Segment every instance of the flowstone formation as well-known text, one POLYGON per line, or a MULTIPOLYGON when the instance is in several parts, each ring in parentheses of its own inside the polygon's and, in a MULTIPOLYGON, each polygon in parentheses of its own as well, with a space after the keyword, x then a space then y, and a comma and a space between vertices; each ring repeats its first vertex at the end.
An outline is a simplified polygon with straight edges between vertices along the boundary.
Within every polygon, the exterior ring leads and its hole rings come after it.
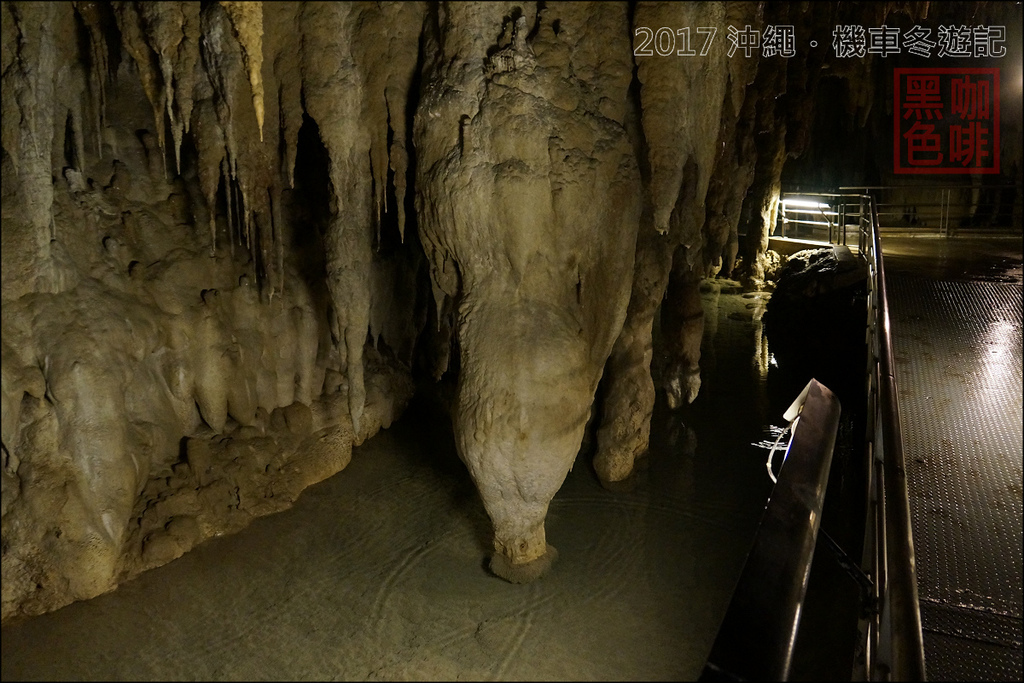
POLYGON ((206 538, 239 529, 256 516, 288 507, 305 487, 344 468, 355 445, 396 419, 412 393, 414 375, 455 381, 452 420, 457 446, 494 525, 493 572, 516 583, 541 576, 555 557, 543 530, 548 504, 572 465, 592 415, 597 427, 596 473, 605 485, 626 484, 647 443, 656 390, 651 379, 652 328, 659 306, 669 359, 664 388, 673 407, 696 399, 700 385, 700 279, 742 268, 757 280, 782 162, 804 146, 815 79, 827 45, 791 58, 727 54, 726 27, 783 23, 829 31, 839 5, 736 3, 520 3, 4 2, 2 12, 2 444, 2 619, 39 613, 109 590, 138 572, 171 560, 206 538), (704 56, 639 55, 639 29, 719 27, 719 42, 704 56))

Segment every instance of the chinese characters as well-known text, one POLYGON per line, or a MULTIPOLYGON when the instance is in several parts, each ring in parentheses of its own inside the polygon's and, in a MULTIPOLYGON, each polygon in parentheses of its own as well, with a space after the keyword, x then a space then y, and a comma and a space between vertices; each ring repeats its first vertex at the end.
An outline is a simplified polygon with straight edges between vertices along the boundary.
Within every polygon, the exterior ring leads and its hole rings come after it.
MULTIPOLYGON (((923 58, 958 58, 963 57, 1000 58, 1005 56, 1006 26, 939 25, 936 29, 915 25, 901 32, 900 27, 884 25, 866 28, 859 25, 836 25, 832 33, 832 46, 836 57, 841 59, 864 58, 870 55, 885 57, 904 53, 923 58)), ((635 30, 634 56, 688 57, 708 55, 718 31, 717 27, 678 28, 637 26, 635 30)), ((768 25, 757 29, 748 24, 741 27, 730 25, 726 28, 727 54, 730 58, 739 55, 745 58, 760 57, 795 57, 798 47, 795 25, 768 25)), ((817 47, 818 42, 812 38, 808 43, 811 48, 817 47)))
POLYGON ((1005 26, 938 26, 936 40, 931 39, 932 29, 915 25, 901 35, 898 27, 883 26, 865 29, 857 25, 837 25, 833 32, 833 48, 837 58, 862 58, 870 54, 884 57, 905 52, 919 57, 932 58, 932 50, 937 50, 935 57, 1004 57, 1007 49, 1003 46, 1006 34, 1005 26))
POLYGON ((999 70, 994 68, 896 68, 894 72, 894 173, 999 173, 999 70))

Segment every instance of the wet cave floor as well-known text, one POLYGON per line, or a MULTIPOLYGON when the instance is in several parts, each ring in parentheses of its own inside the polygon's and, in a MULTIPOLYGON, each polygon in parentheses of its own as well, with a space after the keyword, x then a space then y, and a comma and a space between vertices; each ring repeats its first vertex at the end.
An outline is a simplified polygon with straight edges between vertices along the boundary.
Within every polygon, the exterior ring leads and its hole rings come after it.
MULTIPOLYGON (((670 412, 660 391, 652 424, 651 448, 630 492, 609 492, 599 485, 587 454, 582 452, 550 507, 546 533, 561 554, 551 574, 530 585, 511 585, 487 573, 491 526, 466 470, 456 456, 449 420, 429 401, 416 398, 402 419, 354 451, 351 464, 342 472, 306 490, 291 510, 257 520, 239 534, 212 539, 169 565, 147 572, 112 593, 3 628, 2 679, 239 679, 372 679, 693 680, 701 673, 772 487, 764 466, 769 446, 784 424, 782 414, 809 378, 792 373, 781 376, 759 322, 769 294, 745 290, 735 281, 717 279, 701 285, 706 318, 702 356, 702 388, 695 403, 670 412)), ((800 656, 800 644, 793 674, 812 677, 844 670, 847 661, 800 656)), ((854 632, 845 628, 838 645, 848 650, 854 632)), ((802 650, 825 654, 812 640, 802 650)))

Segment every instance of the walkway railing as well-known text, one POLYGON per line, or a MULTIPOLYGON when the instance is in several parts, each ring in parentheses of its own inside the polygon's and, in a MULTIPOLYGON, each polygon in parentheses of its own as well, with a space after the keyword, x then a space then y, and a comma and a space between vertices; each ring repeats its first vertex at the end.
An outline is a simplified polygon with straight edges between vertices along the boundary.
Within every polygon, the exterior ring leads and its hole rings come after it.
POLYGON ((935 233, 948 237, 953 235, 1020 234, 1024 207, 1021 183, 1014 184, 984 185, 971 184, 961 185, 917 185, 840 187, 839 191, 861 195, 870 193, 876 200, 878 224, 886 229, 900 229, 922 234, 935 233))
POLYGON ((865 658, 862 674, 867 680, 924 680, 925 671, 915 564, 897 390, 893 362, 888 302, 877 205, 872 195, 843 193, 800 193, 781 196, 778 231, 783 236, 806 234, 806 226, 827 225, 827 242, 846 245, 856 234, 857 250, 868 266, 868 335, 866 464, 868 488, 868 513, 862 569, 872 581, 871 593, 861 625, 865 658))
POLYGON ((812 379, 802 394, 786 413, 786 419, 796 421, 783 466, 762 517, 753 545, 700 680, 787 680, 790 669, 825 497, 840 415, 840 402, 829 389, 812 379))
MULTIPOLYGON (((880 243, 877 205, 870 194, 804 193, 782 195, 775 236, 805 238, 828 237, 822 244, 847 244, 853 239, 868 268, 867 377, 867 424, 865 447, 867 514, 861 570, 866 591, 860 624, 863 658, 854 671, 854 679, 925 681, 924 654, 897 390, 894 369, 884 265, 880 243)), ((766 510, 752 550, 704 671, 704 680, 787 679, 792 658, 835 437, 822 428, 831 409, 821 407, 823 387, 812 379, 804 412, 813 404, 816 427, 805 427, 804 416, 794 433, 787 459, 766 510), (795 443, 801 456, 791 461, 795 443)))
POLYGON ((870 196, 833 193, 785 193, 780 198, 776 227, 772 235, 785 238, 794 238, 833 244, 848 245, 851 231, 857 239, 859 252, 863 253, 866 247, 865 241, 870 233, 870 196))
POLYGON ((874 572, 873 610, 869 612, 865 630, 865 667, 868 680, 925 680, 924 653, 907 483, 891 337, 891 329, 885 272, 878 227, 877 207, 870 195, 861 195, 860 204, 866 196, 870 209, 869 234, 862 234, 861 241, 868 246, 861 254, 867 259, 869 271, 868 336, 868 404, 867 449, 869 468, 869 533, 865 547, 865 562, 874 572))

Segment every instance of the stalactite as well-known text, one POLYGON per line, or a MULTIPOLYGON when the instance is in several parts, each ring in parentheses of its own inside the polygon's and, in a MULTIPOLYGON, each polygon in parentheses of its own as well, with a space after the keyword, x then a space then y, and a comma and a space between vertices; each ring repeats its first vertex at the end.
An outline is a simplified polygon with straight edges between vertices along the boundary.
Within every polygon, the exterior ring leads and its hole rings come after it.
POLYGON ((246 245, 249 252, 250 262, 252 265, 254 280, 259 284, 262 279, 260 272, 260 267, 258 262, 259 246, 258 223, 256 217, 256 212, 252 209, 249 197, 245 191, 243 185, 242 194, 242 199, 246 237, 246 245))
MULTIPOLYGON (((57 235, 53 212, 52 157, 55 127, 64 125, 65 119, 56 120, 58 71, 68 45, 58 44, 56 36, 70 19, 70 30, 74 30, 71 6, 54 3, 3 3, 3 29, 2 114, 2 142, 18 175, 22 194, 25 198, 23 219, 27 228, 23 237, 18 237, 18 248, 26 250, 20 264, 12 264, 5 256, 4 284, 12 294, 30 291, 55 291, 59 286, 59 276, 52 258, 52 242, 57 235)), ((5 251, 11 243, 5 238, 5 251)), ((5 220, 4 233, 9 230, 5 220)))
MULTIPOLYGON (((182 19, 181 28, 181 39, 178 43, 173 62, 173 68, 175 85, 174 102, 179 126, 183 127, 186 134, 189 130, 194 103, 196 79, 196 67, 199 63, 200 5, 195 2, 180 2, 182 19)), ((175 143, 174 156, 180 172, 181 142, 181 135, 179 131, 175 143)))
POLYGON ((178 119, 175 115, 174 110, 175 110, 173 94, 173 70, 170 60, 164 52, 160 52, 160 62, 165 81, 166 102, 167 114, 170 120, 170 125, 174 144, 175 164, 175 168, 176 172, 180 173, 181 166, 180 151, 184 127, 184 122, 178 119))
POLYGON ((76 1, 73 5, 81 18, 89 34, 90 50, 90 90, 94 99, 94 122, 96 130, 96 151, 98 157, 102 157, 103 131, 105 126, 106 110, 106 82, 109 71, 109 61, 102 17, 96 2, 90 1, 86 2, 76 1))
MULTIPOLYGON (((260 280, 258 257, 259 252, 258 245, 257 236, 253 234, 255 219, 252 211, 247 208, 244 209, 245 219, 246 242, 249 253, 249 258, 252 265, 254 279, 258 284, 260 280)), ((246 205, 246 199, 243 193, 243 205, 246 205)))
POLYGON ((4 125, 0 126, 0 143, 10 156, 13 169, 20 175, 20 163, 21 151, 20 146, 22 114, 20 100, 20 94, 27 86, 22 64, 21 52, 24 39, 15 17, 13 4, 3 3, 0 7, 2 37, 4 45, 11 48, 0 51, 0 70, 3 86, 0 90, 0 118, 4 125), (13 125, 16 120, 20 125, 13 125))
POLYGON ((226 220, 227 226, 230 256, 234 257, 234 221, 233 217, 234 211, 234 195, 233 186, 230 174, 228 170, 228 161, 226 157, 221 162, 222 178, 225 195, 225 201, 227 216, 226 220))
POLYGON ((279 95, 279 101, 281 124, 281 135, 284 147, 284 155, 283 164, 289 189, 295 189, 295 167, 297 156, 297 146, 299 131, 302 125, 301 84, 301 79, 293 74, 285 74, 280 78, 279 95))
MULTIPOLYGON (((144 2, 137 5, 137 10, 142 20, 146 39, 157 58, 163 85, 163 94, 164 108, 169 120, 175 148, 176 170, 180 171, 180 148, 184 124, 176 112, 175 74, 172 60, 177 52, 178 46, 182 39, 184 16, 181 9, 181 3, 175 2, 148 3, 144 2)), ((161 149, 164 145, 163 134, 163 125, 159 126, 161 149)))
POLYGON ((166 96, 164 89, 160 85, 160 73, 154 62, 152 50, 146 40, 141 18, 134 2, 113 2, 116 21, 122 37, 122 45, 133 58, 138 68, 144 91, 152 107, 155 132, 159 140, 160 148, 164 149, 165 144, 163 119, 166 96))
POLYGON ((74 161, 76 170, 83 170, 85 162, 84 124, 82 110, 82 104, 79 98, 75 98, 69 111, 76 157, 74 161))
POLYGON ((272 94, 267 100, 267 117, 273 117, 273 106, 277 106, 276 119, 270 118, 270 123, 279 125, 275 137, 267 137, 267 142, 280 148, 279 168, 282 182, 287 182, 289 188, 294 189, 294 175, 299 131, 303 124, 302 87, 302 75, 300 71, 298 50, 294 49, 293 36, 298 35, 299 27, 297 21, 300 6, 296 3, 270 3, 263 7, 265 31, 263 48, 272 68, 268 69, 268 80, 264 85, 265 91, 272 94))
POLYGON ((255 215, 255 226, 259 258, 259 272, 260 291, 268 294, 267 302, 272 302, 274 296, 278 293, 276 259, 274 218, 271 195, 273 190, 268 185, 259 193, 258 202, 261 208, 255 215))
MULTIPOLYGON (((680 319, 696 363, 699 260, 736 254, 740 210, 748 196, 746 228, 769 223, 784 158, 805 147, 818 66, 802 46, 796 59, 725 56, 725 26, 796 26, 797 37, 849 22, 878 27, 898 4, 927 12, 927 3, 886 3, 834 20, 815 7, 814 30, 796 15, 810 16, 809 3, 699 3, 392 3, 78 2, 0 2, 1 142, 4 150, 4 454, 15 461, 11 432, 35 439, 15 490, 18 517, 4 519, 4 619, 14 609, 54 606, 45 592, 72 591, 99 565, 87 551, 66 561, 46 555, 90 525, 112 549, 98 558, 131 564, 133 551, 152 551, 174 526, 151 515, 162 508, 208 532, 216 528, 162 496, 174 480, 192 502, 217 492, 200 479, 201 448, 177 447, 218 442, 225 470, 248 471, 242 433, 267 435, 275 409, 298 443, 319 399, 348 401, 321 411, 361 438, 376 430, 397 391, 382 383, 378 363, 392 360, 367 348, 367 337, 411 368, 414 349, 432 354, 425 367, 440 378, 454 350, 460 387, 453 408, 458 445, 473 478, 487 486, 498 478, 473 464, 510 458, 521 471, 499 497, 514 501, 536 487, 536 472, 572 466, 602 369, 608 382, 600 403, 619 406, 635 445, 646 446, 653 402, 651 330, 675 242, 694 243, 678 250, 680 319), (709 57, 634 59, 634 28, 683 27, 716 26, 721 30, 709 57), (24 582, 8 582, 10 552, 44 567, 24 582), (39 375, 25 401, 12 355, 39 375), (167 129, 174 144, 175 184, 158 182, 157 159, 168 177, 167 129), (123 529, 138 522, 130 502, 155 524, 122 543, 123 529), (404 240, 407 217, 418 237, 405 249, 393 249, 392 218, 404 240), (438 332, 413 346, 433 299, 438 332), (416 214, 406 215, 412 159, 417 159, 416 214), (308 114, 322 140, 303 140, 300 160, 299 133, 308 114), (205 257, 204 200, 212 260, 205 257), (296 187, 296 163, 312 162, 296 187), (180 213, 191 204, 198 231, 180 213), (201 420, 223 435, 211 441, 201 420), (430 268, 428 296, 421 267, 430 268)), ((865 58, 823 73, 855 80, 849 100, 862 124, 877 93, 880 61, 865 58)), ((218 506, 222 515, 242 514, 247 492, 225 487, 239 506, 218 506)), ((320 439, 316 448, 343 452, 347 446, 320 439)), ((275 474, 263 463, 253 479, 275 474)))
POLYGON ((389 166, 393 173, 393 180, 396 198, 396 207, 400 239, 404 242, 406 216, 405 211, 405 198, 409 155, 406 149, 406 129, 404 119, 405 101, 405 90, 399 89, 399 94, 395 95, 393 90, 389 89, 390 95, 387 100, 389 125, 393 132, 392 142, 389 149, 389 166), (392 103, 394 99, 399 99, 399 107, 392 103))
POLYGON ((210 5, 204 11, 201 17, 202 29, 202 56, 205 69, 213 89, 216 115, 222 129, 227 153, 228 169, 231 180, 236 180, 238 157, 238 152, 235 140, 233 116, 235 109, 233 98, 233 85, 241 66, 236 53, 229 41, 227 16, 219 5, 210 5))
MULTIPOLYGON (((668 232, 673 214, 679 205, 693 201, 704 203, 716 150, 715 146, 726 82, 727 58, 723 50, 697 60, 683 59, 667 60, 657 56, 637 58, 637 74, 641 83, 642 117, 645 137, 648 142, 651 173, 650 189, 653 205, 655 230, 663 234, 668 232), (692 180, 683 177, 683 169, 689 161, 694 161, 697 174, 694 197, 682 198, 681 189, 692 180), (702 102, 702 107, 679 107, 678 102, 702 102)), ((725 6, 718 3, 651 3, 638 6, 634 24, 646 26, 722 26, 725 19, 725 6)), ((679 235, 687 243, 693 243, 700 234, 679 235)))
POLYGON ((174 67, 174 74, 177 86, 175 106, 178 110, 179 121, 183 122, 185 133, 189 132, 194 98, 195 74, 196 67, 199 62, 200 8, 199 3, 191 2, 181 2, 181 9, 183 18, 182 29, 183 36, 178 46, 174 67))
POLYGON ((397 29, 388 48, 396 56, 390 65, 385 95, 388 123, 393 132, 389 153, 389 163, 394 176, 396 207, 400 237, 404 241, 406 219, 405 200, 411 141, 407 127, 406 114, 419 57, 419 40, 427 7, 423 3, 409 3, 389 4, 387 21, 397 29))
POLYGON ((11 113, 10 121, 20 121, 28 126, 17 127, 8 124, 3 127, 5 132, 11 131, 3 146, 11 152, 13 165, 18 169, 21 156, 26 153, 39 156, 43 148, 49 156, 49 145, 40 145, 36 118, 46 110, 39 106, 39 99, 47 99, 44 93, 38 92, 50 83, 48 79, 49 74, 38 75, 37 71, 45 66, 31 48, 40 48, 39 41, 34 41, 26 33, 36 29, 35 17, 29 14, 30 9, 19 5, 11 5, 12 21, 3 23, 17 34, 8 39, 7 44, 19 46, 12 58, 16 65, 6 65, 3 72, 6 86, 3 90, 12 106, 5 106, 5 114, 11 113), (26 136, 31 147, 26 150, 23 141, 26 136))
POLYGON ((267 190, 270 213, 271 237, 271 248, 274 252, 271 256, 275 263, 278 279, 273 286, 279 296, 284 294, 284 266, 283 262, 284 254, 284 238, 283 234, 284 228, 281 212, 281 189, 279 185, 279 180, 275 180, 267 190))
POLYGON ((252 142, 253 128, 261 128, 263 114, 262 81, 255 82, 257 90, 255 118, 237 106, 237 85, 246 69, 250 71, 261 63, 259 39, 262 34, 261 13, 232 5, 210 5, 204 11, 203 58, 214 92, 217 116, 224 133, 228 169, 234 207, 235 238, 248 252, 254 275, 262 291, 267 276, 266 259, 262 258, 261 223, 266 219, 269 208, 263 197, 275 171, 271 168, 273 156, 252 142))
POLYGON ((222 1, 221 4, 224 8, 233 26, 242 50, 242 55, 247 71, 252 94, 252 99, 261 143, 263 140, 264 104, 263 100, 264 94, 261 73, 263 57, 262 52, 263 20, 262 2, 250 2, 222 1))
POLYGON ((365 393, 362 384, 362 345, 367 333, 369 297, 367 270, 370 254, 363 254, 364 230, 373 230, 358 219, 350 222, 346 217, 373 216, 369 184, 370 169, 364 167, 369 158, 369 141, 364 128, 350 123, 359 120, 362 106, 360 98, 364 85, 352 53, 352 24, 361 8, 348 4, 304 4, 300 18, 300 30, 305 36, 300 59, 306 112, 317 122, 328 160, 334 214, 324 234, 328 288, 337 322, 338 347, 348 380, 350 418, 357 429, 362 412, 365 393))
MULTIPOLYGON (((138 66, 144 90, 154 110, 154 124, 161 149, 165 149, 164 114, 168 117, 173 138, 176 169, 180 173, 181 163, 181 147, 183 134, 189 130, 193 100, 194 75, 199 56, 198 40, 199 32, 199 5, 192 2, 171 2, 149 3, 115 2, 114 9, 123 44, 138 66)), ((164 172, 166 178, 166 160, 164 160, 164 172)))
POLYGON ((251 251, 252 247, 251 238, 251 211, 249 208, 244 184, 240 180, 237 184, 240 200, 240 212, 239 210, 240 223, 245 245, 251 251))
MULTIPOLYGON (((55 152, 60 155, 60 168, 69 165, 76 171, 80 172, 84 170, 86 162, 86 132, 88 127, 85 112, 89 106, 88 84, 89 78, 88 72, 81 63, 75 63, 63 73, 61 86, 54 89, 54 110, 64 112, 64 132, 70 134, 70 139, 59 145, 54 145, 51 151, 51 161, 55 152)), ((81 176, 72 176, 76 179, 70 185, 75 192, 84 189, 81 176)))
POLYGON ((206 98, 200 100, 194 112, 195 121, 192 125, 192 134, 196 143, 197 155, 197 172, 200 185, 207 206, 211 241, 211 256, 216 256, 216 213, 218 188, 226 177, 224 163, 225 145, 221 128, 218 123, 212 102, 206 98))
MULTIPOLYGON (((376 225, 376 240, 379 247, 381 225, 386 199, 388 162, 387 157, 387 123, 382 126, 378 123, 372 134, 369 154, 371 175, 374 194, 374 213, 376 225)), ((371 121, 381 122, 386 121, 386 106, 378 111, 373 111, 369 117, 371 121)))

